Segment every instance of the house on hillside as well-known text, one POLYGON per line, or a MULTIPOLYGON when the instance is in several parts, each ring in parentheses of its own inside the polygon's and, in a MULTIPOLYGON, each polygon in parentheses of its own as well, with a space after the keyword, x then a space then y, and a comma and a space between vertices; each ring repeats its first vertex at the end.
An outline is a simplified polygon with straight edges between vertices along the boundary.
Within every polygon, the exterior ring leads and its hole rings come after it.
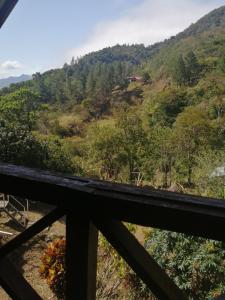
POLYGON ((136 75, 127 77, 127 79, 130 83, 133 82, 145 82, 144 78, 141 76, 134 76, 136 75))
POLYGON ((133 82, 137 82, 146 83, 144 84, 148 83, 152 83, 152 81, 149 75, 150 74, 145 73, 147 74, 142 75, 144 76, 133 75, 126 78, 130 83, 133 82))

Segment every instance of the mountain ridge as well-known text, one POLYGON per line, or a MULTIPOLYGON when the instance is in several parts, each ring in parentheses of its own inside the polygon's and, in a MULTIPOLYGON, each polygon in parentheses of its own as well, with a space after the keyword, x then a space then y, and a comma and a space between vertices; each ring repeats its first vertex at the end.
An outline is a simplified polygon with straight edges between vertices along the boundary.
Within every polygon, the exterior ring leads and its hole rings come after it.
POLYGON ((70 64, 65 64, 62 68, 50 70, 42 74, 37 73, 32 76, 32 80, 26 81, 1 90, 1 94, 5 94, 18 88, 23 87, 27 87, 32 89, 39 93, 43 101, 51 103, 71 101, 75 104, 83 103, 96 104, 94 99, 105 98, 109 98, 114 87, 119 86, 124 87, 127 85, 126 78, 134 74, 138 74, 142 76, 148 75, 155 81, 161 78, 165 78, 168 83, 171 83, 171 66, 176 58, 181 54, 185 56, 192 50, 206 72, 212 72, 215 68, 219 59, 225 52, 225 6, 221 6, 201 18, 182 32, 162 42, 151 45, 146 47, 142 44, 126 45, 117 45, 87 54, 77 60, 73 58, 70 64))
POLYGON ((6 87, 10 86, 10 84, 14 84, 26 81, 31 79, 32 77, 31 75, 23 74, 19 76, 11 76, 4 78, 0 79, 0 89, 6 87))

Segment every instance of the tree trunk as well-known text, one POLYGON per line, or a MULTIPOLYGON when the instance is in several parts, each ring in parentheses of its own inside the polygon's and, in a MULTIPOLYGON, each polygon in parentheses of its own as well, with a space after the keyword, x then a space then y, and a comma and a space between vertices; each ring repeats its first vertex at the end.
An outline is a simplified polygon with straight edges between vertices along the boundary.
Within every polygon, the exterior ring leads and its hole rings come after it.
POLYGON ((188 168, 188 185, 190 186, 192 183, 192 168, 190 165, 188 168))

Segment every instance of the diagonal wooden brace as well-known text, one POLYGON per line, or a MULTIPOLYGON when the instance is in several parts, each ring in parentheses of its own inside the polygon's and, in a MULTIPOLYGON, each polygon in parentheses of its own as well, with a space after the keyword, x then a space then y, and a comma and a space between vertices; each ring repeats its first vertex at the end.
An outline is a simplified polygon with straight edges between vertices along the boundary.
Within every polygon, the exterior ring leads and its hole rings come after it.
POLYGON ((144 248, 121 222, 117 221, 99 220, 93 220, 96 226, 103 234, 115 249, 121 256, 123 258, 150 289, 158 299, 163 300, 188 300, 183 293, 175 284, 169 277, 165 272, 154 260, 144 248))

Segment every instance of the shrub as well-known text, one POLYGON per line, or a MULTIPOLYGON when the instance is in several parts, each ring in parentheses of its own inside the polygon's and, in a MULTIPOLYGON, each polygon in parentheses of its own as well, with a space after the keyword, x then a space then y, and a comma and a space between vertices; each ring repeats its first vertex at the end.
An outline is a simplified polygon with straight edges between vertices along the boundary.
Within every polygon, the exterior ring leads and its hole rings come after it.
POLYGON ((154 230, 150 234, 146 241, 146 247, 152 256, 175 282, 186 294, 190 300, 202 300, 213 299, 225 292, 225 245, 224 243, 172 232, 158 230, 154 230))
POLYGON ((66 243, 65 239, 59 239, 55 241, 48 245, 47 249, 46 249, 42 258, 42 263, 40 269, 40 273, 42 277, 46 279, 48 284, 50 288, 57 297, 62 300, 65 299, 66 282, 65 269, 65 243, 66 243))

